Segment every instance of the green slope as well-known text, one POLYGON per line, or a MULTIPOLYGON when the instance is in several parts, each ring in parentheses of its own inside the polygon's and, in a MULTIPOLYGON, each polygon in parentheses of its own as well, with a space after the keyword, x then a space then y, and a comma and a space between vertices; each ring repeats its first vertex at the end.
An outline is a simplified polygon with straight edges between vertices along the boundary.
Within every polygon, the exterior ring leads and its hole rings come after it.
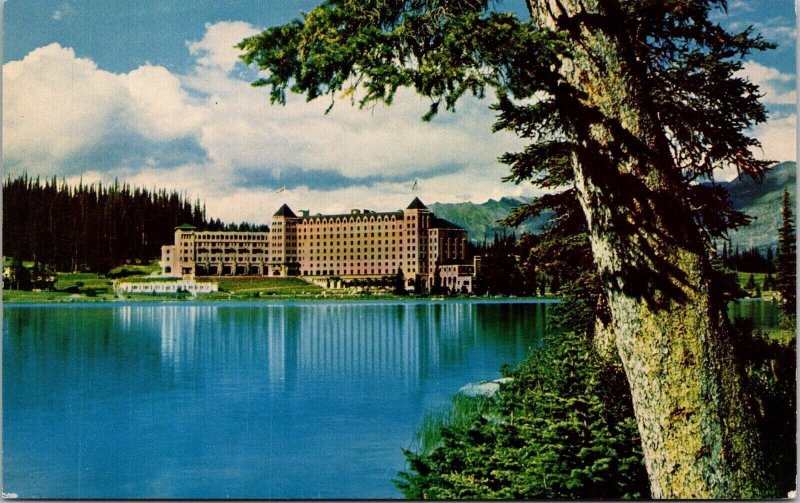
POLYGON ((428 206, 434 214, 459 225, 467 229, 469 237, 472 241, 479 242, 485 238, 490 241, 496 231, 498 234, 515 232, 519 234, 525 231, 529 232, 539 230, 547 218, 543 217, 530 220, 518 228, 507 228, 500 225, 498 221, 508 216, 514 207, 525 204, 526 200, 505 197, 498 200, 490 199, 484 203, 434 203, 428 206))

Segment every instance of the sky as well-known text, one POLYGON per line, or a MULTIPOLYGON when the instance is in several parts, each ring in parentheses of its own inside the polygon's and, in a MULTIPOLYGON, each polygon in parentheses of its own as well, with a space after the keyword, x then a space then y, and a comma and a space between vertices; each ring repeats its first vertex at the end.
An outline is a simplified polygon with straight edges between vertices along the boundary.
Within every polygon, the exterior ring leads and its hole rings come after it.
MULTIPOLYGON (((266 89, 250 87, 257 73, 239 62, 235 43, 270 26, 290 21, 319 2, 308 0, 4 0, 3 7, 3 169, 5 175, 57 176, 71 182, 123 181, 140 187, 173 189, 205 202, 209 216, 227 221, 266 222, 282 203, 314 213, 343 212, 355 207, 389 211, 405 207, 416 196, 427 202, 483 202, 490 198, 537 195, 534 187, 501 182, 509 169, 496 160, 502 153, 523 147, 519 140, 507 132, 492 133, 491 99, 463 99, 455 113, 440 113, 430 124, 421 121, 429 103, 409 91, 401 91, 393 105, 361 110, 350 106, 349 100, 338 100, 327 116, 328 98, 311 103, 292 95, 286 106, 270 105, 266 89)), ((776 50, 753 55, 745 64, 744 73, 761 87, 771 118, 752 132, 764 145, 757 155, 780 161, 796 159, 796 24, 794 0, 729 0, 728 13, 714 13, 719 21, 735 31, 751 26, 780 46, 776 50)), ((525 14, 523 0, 501 0, 496 7, 525 14)))

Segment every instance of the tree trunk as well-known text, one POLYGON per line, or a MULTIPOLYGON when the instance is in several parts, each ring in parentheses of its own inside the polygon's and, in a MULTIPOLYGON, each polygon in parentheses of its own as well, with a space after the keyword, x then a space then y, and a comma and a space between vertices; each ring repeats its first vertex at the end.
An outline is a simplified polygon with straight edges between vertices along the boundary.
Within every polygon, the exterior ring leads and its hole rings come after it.
POLYGON ((528 0, 533 19, 543 27, 567 31, 574 45, 572 56, 561 60, 566 92, 557 99, 578 148, 573 157, 576 188, 589 226, 592 249, 603 283, 611 319, 604 333, 613 334, 630 386, 653 498, 750 498, 766 496, 767 479, 760 469, 761 452, 753 418, 734 357, 723 303, 712 291, 709 245, 687 201, 685 186, 674 166, 667 140, 644 90, 644 71, 631 43, 613 25, 624 22, 617 0, 528 0))

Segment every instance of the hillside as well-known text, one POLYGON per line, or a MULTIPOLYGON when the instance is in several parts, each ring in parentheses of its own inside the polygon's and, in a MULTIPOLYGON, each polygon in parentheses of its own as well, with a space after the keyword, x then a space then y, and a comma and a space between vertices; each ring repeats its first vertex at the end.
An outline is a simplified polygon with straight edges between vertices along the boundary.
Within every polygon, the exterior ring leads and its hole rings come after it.
POLYGON ((515 232, 519 234, 525 231, 529 232, 539 230, 546 219, 545 217, 532 220, 515 229, 502 227, 497 221, 508 216, 514 207, 524 204, 527 201, 508 197, 504 197, 499 200, 490 199, 484 203, 433 203, 428 206, 436 215, 466 228, 470 239, 475 242, 492 239, 496 231, 498 234, 515 232))
POLYGON ((742 211, 756 218, 749 226, 740 229, 731 233, 731 242, 734 246, 738 244, 742 249, 756 246, 763 250, 767 247, 776 245, 778 229, 781 223, 780 210, 780 205, 784 187, 789 189, 793 205, 796 209, 796 162, 785 162, 777 165, 769 172, 761 184, 756 183, 749 179, 735 180, 722 184, 728 191, 735 209, 742 211))
MULTIPOLYGON (((796 162, 785 162, 775 166, 767 175, 761 185, 749 179, 736 180, 721 183, 728 191, 734 207, 757 218, 750 226, 731 233, 732 245, 738 244, 742 249, 754 246, 764 249, 768 246, 775 246, 777 239, 777 230, 780 223, 780 202, 784 186, 788 187, 795 207, 796 177, 796 162)), ((492 238, 495 232, 508 232, 538 231, 546 220, 546 216, 530 221, 516 229, 503 228, 496 222, 506 217, 514 207, 525 203, 524 200, 506 197, 499 200, 491 199, 484 203, 435 203, 428 206, 436 215, 451 221, 467 229, 471 240, 477 242, 492 238)))

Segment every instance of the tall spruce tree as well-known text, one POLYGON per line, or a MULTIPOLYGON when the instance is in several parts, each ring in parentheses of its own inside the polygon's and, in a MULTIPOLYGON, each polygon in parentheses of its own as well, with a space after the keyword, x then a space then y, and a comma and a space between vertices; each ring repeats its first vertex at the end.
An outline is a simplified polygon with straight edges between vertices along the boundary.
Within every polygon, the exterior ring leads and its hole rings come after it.
POLYGON ((785 313, 791 317, 795 317, 796 307, 796 239, 792 206, 788 189, 785 188, 782 199, 781 210, 782 222, 779 232, 779 241, 777 255, 777 286, 782 298, 782 306, 785 313))
POLYGON ((580 205, 609 317, 606 334, 616 347, 629 381, 653 497, 716 498, 756 497, 770 494, 770 485, 760 463, 758 437, 734 359, 723 297, 713 275, 711 238, 723 236, 728 229, 747 222, 747 217, 731 209, 724 188, 692 183, 728 165, 753 178, 761 178, 769 163, 755 159, 750 149, 759 143, 746 134, 749 127, 766 119, 757 87, 739 75, 744 55, 771 46, 749 31, 729 33, 713 20, 712 9, 726 7, 725 0, 528 0, 530 22, 490 8, 489 0, 328 0, 301 18, 242 41, 243 60, 268 72, 253 85, 269 86, 272 102, 285 103, 287 89, 313 98, 342 94, 363 107, 378 102, 391 103, 399 87, 411 87, 433 101, 423 119, 430 119, 443 107, 452 110, 466 92, 482 97, 491 88, 497 97, 498 128, 513 131, 531 143, 521 152, 507 155, 513 182, 529 180, 542 188, 571 190, 580 205))

